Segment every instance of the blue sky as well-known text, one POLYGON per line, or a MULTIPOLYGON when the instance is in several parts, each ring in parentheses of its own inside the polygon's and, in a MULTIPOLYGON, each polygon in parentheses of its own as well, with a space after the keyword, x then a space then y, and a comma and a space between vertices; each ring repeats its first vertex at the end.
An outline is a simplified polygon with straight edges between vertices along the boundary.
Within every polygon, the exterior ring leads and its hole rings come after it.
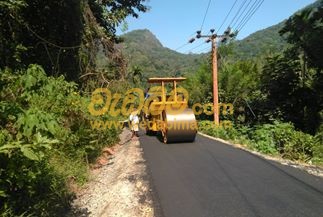
MULTIPOLYGON (((195 31, 200 29, 209 0, 150 0, 146 5, 150 6, 151 10, 145 13, 141 13, 139 19, 127 18, 128 28, 127 32, 137 29, 149 29, 161 42, 164 46, 175 50, 187 42, 195 31)), ((250 20, 244 27, 238 35, 238 40, 243 38, 254 32, 278 23, 282 21, 300 9, 309 4, 315 2, 315 0, 265 0, 261 7, 256 12, 250 20)), ((236 0, 212 0, 209 9, 202 31, 206 33, 212 28, 218 29, 235 1, 236 0)), ((190 52, 195 53, 206 52, 211 45, 205 44, 198 46, 204 42, 202 40, 183 47, 177 52, 188 53, 190 52)), ((244 0, 238 0, 226 22, 219 33, 223 32, 233 18, 244 0)), ((117 34, 121 34, 120 29, 117 34)))

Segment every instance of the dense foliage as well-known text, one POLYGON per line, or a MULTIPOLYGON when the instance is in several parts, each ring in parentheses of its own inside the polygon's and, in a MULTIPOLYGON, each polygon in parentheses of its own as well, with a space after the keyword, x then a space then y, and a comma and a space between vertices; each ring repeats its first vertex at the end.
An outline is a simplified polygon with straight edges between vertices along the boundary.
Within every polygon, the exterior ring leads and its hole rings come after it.
POLYGON ((64 75, 67 79, 79 82, 79 77, 83 78, 82 83, 87 82, 90 78, 83 76, 89 73, 97 79, 103 80, 104 72, 97 72, 96 61, 97 54, 100 50, 104 52, 106 60, 110 63, 110 67, 117 67, 120 69, 119 76, 122 76, 122 69, 124 61, 121 54, 114 48, 114 44, 117 40, 115 35, 116 27, 123 21, 126 16, 131 15, 137 17, 139 12, 144 12, 148 8, 141 3, 145 0, 123 1, 117 0, 113 1, 77 0, 66 1, 62 0, 49 1, 35 0, 15 0, 5 1, 1 0, 0 5, 0 68, 7 67, 14 69, 24 68, 31 64, 37 63, 43 67, 48 75, 64 75))
POLYGON ((321 57, 323 49, 323 43, 321 35, 323 31, 323 23, 322 19, 323 11, 323 1, 318 1, 315 8, 306 8, 289 19, 286 23, 284 27, 280 32, 290 44, 290 48, 286 50, 280 55, 268 58, 263 69, 261 81, 261 88, 266 97, 265 104, 266 114, 270 113, 272 117, 279 118, 285 121, 290 121, 294 123, 297 128, 309 133, 314 134, 318 131, 319 127, 322 122, 323 102, 322 86, 323 74, 323 61, 321 57))
POLYGON ((103 85, 109 85, 117 90, 123 87, 121 78, 125 79, 125 60, 122 55, 115 47, 119 39, 115 36, 116 29, 128 15, 137 17, 139 12, 145 12, 148 8, 142 4, 145 0, 124 1, 120 0, 105 1, 85 0, 55 0, 51 1, 31 0, 0 0, 0 216, 63 216, 68 213, 72 197, 72 185, 83 184, 87 179, 89 164, 93 162, 100 153, 103 147, 114 144, 118 138, 118 129, 112 128, 101 131, 91 128, 90 120, 94 119, 88 112, 90 94, 94 89, 103 85), (108 62, 103 70, 99 69, 97 59, 99 54, 108 62), (112 82, 117 79, 121 81, 112 82))
POLYGON ((1 125, 0 130, 0 200, 3 208, 11 209, 13 213, 33 213, 38 216, 53 216, 60 209, 68 205, 68 190, 66 185, 71 178, 80 183, 85 182, 87 175, 87 167, 86 162, 90 162, 99 154, 102 147, 108 144, 112 144, 116 141, 118 130, 112 129, 102 132, 93 131, 88 121, 90 117, 87 110, 88 100, 80 96, 76 83, 67 83, 62 76, 57 78, 47 77, 43 69, 36 65, 31 65, 26 71, 22 70, 13 72, 9 70, 1 71, 0 78, 1 87, 0 96, 0 121, 1 125))
MULTIPOLYGON (((121 40, 115 35, 116 29, 128 15, 137 17, 139 12, 145 12, 148 8, 142 3, 146 0, 125 1, 121 0, 98 1, 94 0, 47 1, 35 0, 0 0, 0 212, 2 216, 17 216, 21 215, 42 216, 64 216, 70 205, 71 194, 70 185, 74 183, 82 184, 86 181, 88 166, 100 153, 103 146, 110 145, 117 141, 118 130, 114 129, 99 131, 92 129, 89 120, 95 120, 88 114, 89 93, 98 87, 108 87, 114 92, 122 93, 127 88, 134 86, 144 86, 144 79, 151 75, 168 76, 188 75, 189 79, 184 85, 190 93, 190 105, 197 102, 203 104, 212 102, 211 60, 203 61, 204 55, 184 55, 163 47, 153 35, 145 30, 132 32, 124 36, 125 42, 122 46, 126 51, 124 56, 116 45, 121 40)), ((231 120, 234 127, 229 129, 215 127, 206 121, 200 122, 200 130, 211 135, 246 144, 251 148, 269 154, 278 154, 288 159, 322 163, 323 155, 323 132, 322 117, 323 113, 322 32, 322 1, 318 1, 301 11, 285 22, 274 27, 257 33, 242 41, 220 46, 218 51, 220 101, 234 104, 234 113, 229 115, 221 115, 221 120, 231 120)), ((200 115, 199 120, 211 120, 212 116, 200 115)), ((104 116, 103 120, 110 120, 110 116, 104 116)))
POLYGON ((250 149, 258 151, 262 153, 273 155, 278 155, 284 158, 297 161, 317 163, 321 164, 323 163, 322 140, 319 136, 314 137, 314 136, 295 130, 294 126, 290 123, 273 122, 272 124, 256 125, 252 127, 247 127, 238 125, 232 128, 216 127, 214 125, 211 121, 203 121, 199 122, 199 131, 209 135, 231 141, 235 143, 247 145, 250 149))
MULTIPOLYGON (((322 125, 323 112, 322 63, 321 53, 323 52, 322 42, 323 20, 322 22, 323 1, 317 1, 316 3, 302 10, 283 23, 275 27, 275 36, 280 38, 276 43, 285 40, 283 48, 279 53, 277 49, 273 49, 271 53, 263 53, 251 59, 242 58, 236 51, 240 49, 235 42, 225 45, 220 45, 218 52, 219 86, 219 94, 220 102, 234 104, 234 115, 219 116, 222 121, 229 120, 233 122, 234 129, 225 129, 212 126, 205 127, 206 122, 202 122, 201 130, 209 134, 232 140, 237 139, 241 142, 243 140, 253 148, 266 153, 279 153, 286 158, 306 161, 313 160, 321 162, 323 154, 322 125), (281 27, 280 31, 276 27, 281 27)), ((197 70, 196 74, 189 78, 185 86, 190 92, 190 104, 199 103, 205 104, 212 101, 212 81, 211 64, 209 60, 197 70)), ((212 120, 212 116, 200 115, 199 120, 212 120)), ((269 37, 265 37, 264 46, 271 46, 266 41, 269 37)), ((256 39, 254 34, 250 38, 256 39)))

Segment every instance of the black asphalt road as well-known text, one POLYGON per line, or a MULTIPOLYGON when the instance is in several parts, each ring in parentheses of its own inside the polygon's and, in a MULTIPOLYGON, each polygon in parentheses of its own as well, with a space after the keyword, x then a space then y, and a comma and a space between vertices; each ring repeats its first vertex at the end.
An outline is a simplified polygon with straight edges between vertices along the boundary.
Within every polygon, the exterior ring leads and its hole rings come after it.
POLYGON ((140 140, 152 179, 152 185, 155 190, 160 209, 163 217, 243 217, 264 216, 273 217, 305 217, 310 216, 323 217, 323 179, 308 174, 300 170, 263 159, 247 152, 198 135, 194 143, 187 143, 163 144, 155 136, 147 136, 141 134, 140 140))

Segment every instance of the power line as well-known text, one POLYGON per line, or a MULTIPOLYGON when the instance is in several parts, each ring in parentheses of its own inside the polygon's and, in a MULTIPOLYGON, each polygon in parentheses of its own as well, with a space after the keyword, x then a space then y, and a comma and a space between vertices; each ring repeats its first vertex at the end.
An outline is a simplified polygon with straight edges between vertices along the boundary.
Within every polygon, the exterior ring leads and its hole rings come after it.
POLYGON ((206 18, 207 14, 209 10, 210 6, 212 0, 209 0, 205 14, 202 22, 200 30, 202 31, 206 18))
POLYGON ((266 0, 261 0, 258 5, 257 5, 253 11, 249 16, 244 22, 244 23, 237 27, 240 27, 238 28, 237 29, 239 33, 250 20, 252 17, 261 6, 264 2, 266 0))
MULTIPOLYGON (((175 51, 177 51, 187 46, 189 43, 188 42, 184 44, 183 44, 175 49, 175 51)), ((190 38, 196 34, 195 32, 191 34, 188 38, 190 38)))
POLYGON ((249 21, 256 12, 261 6, 264 2, 266 0, 262 0, 258 5, 258 7, 257 5, 254 11, 253 11, 243 24, 238 27, 240 27, 239 30, 240 32, 241 30, 249 21))
MULTIPOLYGON (((245 21, 250 15, 257 5, 261 0, 256 0, 252 5, 251 7, 243 17, 240 21, 236 27, 239 27, 242 23, 246 22, 245 21)), ((234 26, 233 27, 234 29, 234 26)))
POLYGON ((208 44, 208 46, 200 50, 196 51, 196 53, 201 53, 207 50, 210 50, 208 51, 209 53, 211 48, 209 46, 208 44))
POLYGON ((203 42, 194 47, 186 51, 185 53, 187 53, 191 52, 196 49, 205 44, 207 42, 203 42))
POLYGON ((220 26, 217 32, 218 33, 223 26, 225 22, 226 22, 232 11, 238 1, 239 0, 235 0, 235 1, 228 13, 220 26))
MULTIPOLYGON (((212 0, 209 0, 207 5, 203 20, 202 21, 201 28, 200 26, 200 31, 202 31, 207 15, 211 4, 212 0)), ((187 43, 186 43, 182 45, 175 49, 175 51, 177 51, 185 47, 189 44, 191 43, 189 42, 187 43)), ((201 43, 200 45, 193 48, 185 52, 190 52, 198 47, 202 45, 201 43)), ((197 33, 193 33, 190 37, 191 37, 197 33)))
MULTIPOLYGON (((207 6, 204 16, 200 29, 202 31, 207 15, 211 4, 212 0, 209 0, 207 6)), ((182 45, 175 49, 175 51, 177 51, 185 47, 189 44, 191 43, 189 42, 187 43, 186 43, 182 45)), ((185 52, 190 52, 196 48, 198 47, 198 46, 194 48, 187 51, 185 52)), ((195 33, 195 32, 190 36, 188 37, 190 38, 197 33, 195 33)))
POLYGON ((241 10, 244 6, 246 4, 247 0, 244 0, 237 12, 231 21, 229 25, 229 28, 235 20, 238 15, 239 15, 241 10))
POLYGON ((238 22, 249 6, 252 1, 253 0, 249 0, 248 4, 245 6, 243 10, 235 21, 232 25, 231 28, 235 28, 234 27, 238 22))
POLYGON ((174 51, 177 51, 183 48, 189 44, 190 43, 186 43, 182 45, 175 49, 174 51))

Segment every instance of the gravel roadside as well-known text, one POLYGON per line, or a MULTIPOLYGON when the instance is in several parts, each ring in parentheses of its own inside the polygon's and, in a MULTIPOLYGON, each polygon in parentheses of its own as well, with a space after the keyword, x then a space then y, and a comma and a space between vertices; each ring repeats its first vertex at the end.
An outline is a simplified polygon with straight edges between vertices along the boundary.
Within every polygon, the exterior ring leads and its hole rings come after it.
POLYGON ((149 177, 143 156, 142 149, 140 146, 138 139, 131 139, 131 134, 129 130, 125 129, 120 136, 120 144, 114 148, 115 152, 109 160, 108 164, 92 172, 91 179, 78 193, 73 205, 78 212, 72 214, 73 216, 100 217, 152 217, 156 216, 153 201, 153 195, 152 190, 150 187, 149 177))

